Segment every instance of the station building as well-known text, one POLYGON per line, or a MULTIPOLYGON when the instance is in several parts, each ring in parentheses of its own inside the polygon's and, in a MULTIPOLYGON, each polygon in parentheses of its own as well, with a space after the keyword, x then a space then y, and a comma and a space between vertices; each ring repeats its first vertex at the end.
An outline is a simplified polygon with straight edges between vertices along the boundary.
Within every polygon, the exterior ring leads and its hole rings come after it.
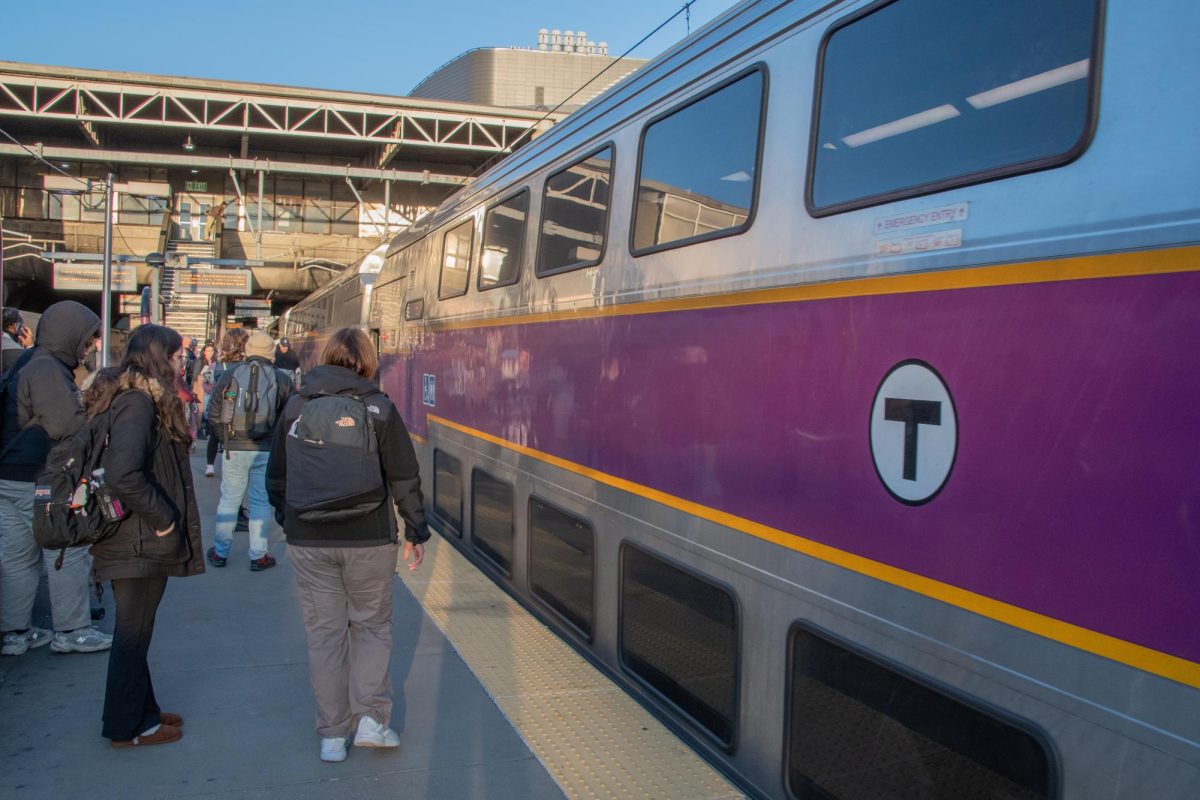
POLYGON ((562 117, 535 110, 441 99, 413 98, 284 86, 0 62, 0 215, 2 219, 4 304, 35 312, 65 296, 99 308, 99 293, 62 280, 65 265, 98 268, 104 242, 105 178, 114 175, 112 209, 114 261, 133 274, 122 299, 113 299, 114 319, 134 312, 139 290, 150 285, 163 304, 159 318, 188 335, 212 339, 226 324, 269 325, 273 317, 443 200, 488 161, 503 156, 562 117), (190 286, 219 269, 249 271, 249 298, 219 294, 191 294, 177 278, 189 271, 190 286), (163 253, 166 267, 156 270, 144 260, 149 253, 163 253))
POLYGON ((449 100, 476 104, 545 111, 561 106, 561 111, 568 113, 577 109, 646 63, 644 59, 620 58, 609 54, 607 42, 591 42, 586 31, 538 30, 536 47, 478 48, 465 52, 433 72, 410 92, 410 97, 449 100))

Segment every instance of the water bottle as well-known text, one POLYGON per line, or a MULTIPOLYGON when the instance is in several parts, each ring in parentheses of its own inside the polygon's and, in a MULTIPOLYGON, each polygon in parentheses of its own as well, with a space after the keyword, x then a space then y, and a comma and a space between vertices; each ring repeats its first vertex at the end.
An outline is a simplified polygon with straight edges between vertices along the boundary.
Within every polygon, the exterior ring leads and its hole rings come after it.
POLYGON ((121 502, 112 491, 110 486, 105 482, 105 468, 98 468, 91 473, 90 485, 104 519, 108 522, 120 522, 125 516, 125 511, 121 502))

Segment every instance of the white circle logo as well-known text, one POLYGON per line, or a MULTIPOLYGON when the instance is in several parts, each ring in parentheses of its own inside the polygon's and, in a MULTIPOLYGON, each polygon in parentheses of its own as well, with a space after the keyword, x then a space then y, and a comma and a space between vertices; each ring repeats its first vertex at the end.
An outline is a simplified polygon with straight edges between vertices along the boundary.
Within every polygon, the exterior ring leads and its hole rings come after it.
POLYGON ((932 500, 945 484, 954 463, 957 444, 957 422, 953 402, 945 383, 932 367, 921 361, 905 361, 893 367, 885 377, 876 394, 871 414, 870 443, 876 471, 890 494, 905 504, 918 505, 932 500))

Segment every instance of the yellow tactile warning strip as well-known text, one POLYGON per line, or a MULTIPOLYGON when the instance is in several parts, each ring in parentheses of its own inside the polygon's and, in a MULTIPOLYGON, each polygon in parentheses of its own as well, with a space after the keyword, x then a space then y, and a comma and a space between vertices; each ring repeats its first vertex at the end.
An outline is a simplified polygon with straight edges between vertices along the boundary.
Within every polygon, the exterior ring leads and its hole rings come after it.
POLYGON ((565 794, 574 800, 645 798, 690 800, 740 798, 744 796, 612 681, 603 675, 499 588, 447 542, 435 535, 427 544, 425 562, 415 573, 400 565, 399 575, 565 794))

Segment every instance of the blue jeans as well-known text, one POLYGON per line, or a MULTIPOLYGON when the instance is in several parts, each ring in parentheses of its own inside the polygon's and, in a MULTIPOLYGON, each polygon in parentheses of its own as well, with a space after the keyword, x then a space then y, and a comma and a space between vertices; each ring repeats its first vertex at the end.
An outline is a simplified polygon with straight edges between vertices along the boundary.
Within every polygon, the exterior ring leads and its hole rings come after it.
POLYGON ((218 555, 223 558, 227 557, 230 550, 239 507, 244 495, 248 495, 249 530, 249 560, 257 560, 268 552, 267 526, 272 515, 266 487, 266 472, 269 456, 267 451, 236 451, 227 451, 221 474, 221 497, 217 508, 214 546, 218 555))

